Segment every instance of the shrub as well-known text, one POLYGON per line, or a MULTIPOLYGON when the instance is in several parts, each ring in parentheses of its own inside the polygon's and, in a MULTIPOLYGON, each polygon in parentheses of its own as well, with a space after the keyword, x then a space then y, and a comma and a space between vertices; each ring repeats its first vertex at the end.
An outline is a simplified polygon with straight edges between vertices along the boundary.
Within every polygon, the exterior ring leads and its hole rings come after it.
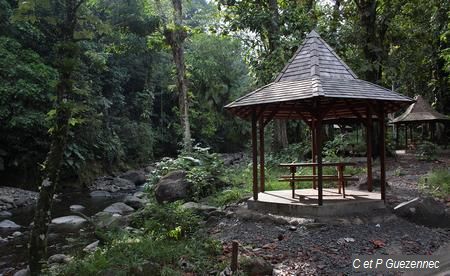
POLYGON ((417 148, 416 153, 416 157, 420 160, 432 161, 437 159, 439 148, 436 144, 432 143, 433 142, 423 141, 417 148))
POLYGON ((162 177, 172 170, 183 170, 187 171, 187 180, 192 184, 190 193, 192 199, 197 200, 208 196, 217 191, 217 184, 222 182, 220 180, 224 173, 223 168, 223 163, 218 154, 209 152, 209 148, 203 148, 197 145, 193 148, 193 152, 189 154, 185 153, 181 153, 176 159, 168 158, 163 158, 160 162, 156 163, 156 168, 147 184, 147 191, 151 192, 154 186, 159 180, 162 177))
POLYGON ((440 169, 434 170, 421 178, 419 182, 419 187, 425 192, 437 197, 447 198, 450 194, 450 169, 446 168, 444 169, 440 169))
POLYGON ((146 206, 143 210, 133 215, 131 225, 136 228, 143 228, 145 233, 148 233, 157 239, 178 239, 193 233, 197 228, 201 219, 190 210, 182 207, 182 202, 177 202, 165 204, 159 204, 152 202, 146 206))

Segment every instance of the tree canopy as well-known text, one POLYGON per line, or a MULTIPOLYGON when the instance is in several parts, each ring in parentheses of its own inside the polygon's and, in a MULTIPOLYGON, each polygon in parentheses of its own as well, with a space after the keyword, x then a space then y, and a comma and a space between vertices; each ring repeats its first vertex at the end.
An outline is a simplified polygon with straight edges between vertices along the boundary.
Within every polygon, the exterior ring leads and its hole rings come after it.
MULTIPOLYGON (((182 29, 186 36, 183 46, 186 74, 188 114, 193 141, 222 152, 242 150, 247 144, 248 126, 227 114, 223 108, 225 104, 261 85, 270 83, 309 32, 314 27, 360 77, 393 89, 408 96, 423 95, 440 112, 450 114, 449 75, 450 70, 449 29, 449 0, 418 1, 386 0, 281 1, 228 0, 214 1, 194 0, 182 2, 182 29)), ((74 39, 78 50, 77 64, 72 73, 73 90, 70 95, 71 115, 62 171, 63 178, 75 178, 81 183, 88 183, 95 175, 146 163, 157 157, 175 155, 182 147, 183 128, 180 119, 179 95, 177 91, 177 73, 170 46, 163 30, 174 29, 172 2, 131 0, 126 2, 111 0, 84 1, 78 12, 79 20, 75 29, 74 39)), ((28 186, 36 187, 36 179, 50 146, 49 136, 55 123, 57 86, 61 75, 60 51, 61 31, 58 26, 64 19, 59 9, 64 1, 35 1, 42 4, 39 9, 25 2, 0 0, 0 150, 4 165, 1 175, 28 186)), ((295 141, 297 134, 289 130, 288 141, 295 141)))

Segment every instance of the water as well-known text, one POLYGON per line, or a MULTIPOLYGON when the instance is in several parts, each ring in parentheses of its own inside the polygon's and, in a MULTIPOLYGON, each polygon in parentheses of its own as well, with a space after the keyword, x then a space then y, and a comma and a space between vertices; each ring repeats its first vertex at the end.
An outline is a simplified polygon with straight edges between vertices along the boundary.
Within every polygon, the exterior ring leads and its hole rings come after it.
MULTIPOLYGON (((22 226, 19 230, 24 235, 14 238, 8 238, 8 242, 4 242, 0 241, 0 275, 11 275, 12 268, 19 269, 26 267, 27 257, 28 252, 27 248, 27 244, 29 240, 30 223, 32 222, 34 214, 34 206, 11 210, 9 211, 14 215, 9 219, 22 226)), ((52 211, 52 218, 70 215, 74 215, 69 208, 72 205, 82 205, 86 208, 81 212, 89 217, 101 211, 108 206, 113 203, 121 201, 128 193, 115 194, 110 198, 99 197, 95 198, 90 197, 88 193, 78 192, 73 192, 61 195, 54 201, 52 211)), ((48 256, 58 253, 62 253, 72 255, 80 254, 82 248, 88 244, 96 240, 94 236, 92 227, 88 227, 74 233, 60 232, 50 232, 48 242, 48 256)), ((10 237, 14 231, 0 231, 0 237, 5 238, 10 237)))

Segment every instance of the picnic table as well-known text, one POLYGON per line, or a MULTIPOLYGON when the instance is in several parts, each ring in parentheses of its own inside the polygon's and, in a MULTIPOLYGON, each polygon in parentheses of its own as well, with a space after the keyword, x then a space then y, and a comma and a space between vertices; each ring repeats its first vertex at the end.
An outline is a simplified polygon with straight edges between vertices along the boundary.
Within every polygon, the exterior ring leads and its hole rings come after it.
MULTIPOLYGON (((288 167, 290 170, 290 175, 284 175, 280 177, 279 181, 283 181, 290 182, 292 190, 292 198, 295 198, 295 183, 300 182, 313 181, 313 188, 316 189, 316 181, 318 180, 318 176, 315 172, 315 169, 318 165, 318 163, 294 163, 281 163, 280 166, 283 167, 288 167), (314 169, 312 175, 296 175, 297 167, 311 167, 314 169)), ((345 185, 347 181, 356 181, 359 179, 351 175, 344 175, 344 171, 346 166, 354 166, 357 164, 353 162, 324 162, 321 166, 331 166, 336 168, 337 175, 322 175, 323 181, 338 181, 338 193, 341 194, 341 188, 343 197, 345 198, 345 185)))

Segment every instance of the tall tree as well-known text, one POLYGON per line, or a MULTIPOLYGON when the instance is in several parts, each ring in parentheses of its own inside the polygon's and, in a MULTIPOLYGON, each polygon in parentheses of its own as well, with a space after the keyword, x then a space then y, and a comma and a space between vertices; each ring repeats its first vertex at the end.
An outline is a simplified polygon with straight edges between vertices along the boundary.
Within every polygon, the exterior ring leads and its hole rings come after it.
MULTIPOLYGON (((171 46, 172 54, 176 69, 177 86, 179 103, 179 108, 181 123, 183 134, 183 150, 189 153, 192 149, 191 132, 190 128, 189 113, 189 101, 184 52, 184 43, 187 37, 187 33, 186 29, 183 25, 183 17, 182 0, 172 0, 173 14, 173 26, 165 27, 164 34, 167 43, 171 46)), ((157 5, 160 5, 159 0, 156 1, 157 5)))
POLYGON ((78 23, 78 11, 85 0, 62 0, 64 1, 49 4, 49 3, 36 2, 31 11, 28 1, 21 1, 18 13, 19 17, 23 15, 27 19, 38 20, 42 19, 43 23, 53 26, 52 30, 57 40, 57 57, 55 65, 59 74, 59 79, 56 86, 56 96, 54 110, 55 117, 53 126, 51 129, 51 145, 43 169, 43 173, 44 179, 40 188, 38 201, 36 207, 30 238, 29 263, 30 271, 32 275, 39 275, 47 254, 47 242, 48 226, 50 222, 52 205, 64 158, 64 152, 66 147, 69 128, 69 123, 72 113, 72 103, 71 98, 73 95, 74 85, 73 74, 77 67, 79 56, 79 48, 75 36, 78 23), (52 14, 52 20, 47 16, 40 18, 38 16, 55 10, 57 14, 52 14))
POLYGON ((377 0, 354 0, 358 10, 359 16, 360 24, 362 28, 363 32, 361 33, 362 37, 363 53, 365 58, 369 64, 368 68, 365 73, 365 79, 369 81, 374 83, 378 82, 381 78, 381 67, 379 53, 379 44, 377 38, 376 28, 377 8, 377 0))

